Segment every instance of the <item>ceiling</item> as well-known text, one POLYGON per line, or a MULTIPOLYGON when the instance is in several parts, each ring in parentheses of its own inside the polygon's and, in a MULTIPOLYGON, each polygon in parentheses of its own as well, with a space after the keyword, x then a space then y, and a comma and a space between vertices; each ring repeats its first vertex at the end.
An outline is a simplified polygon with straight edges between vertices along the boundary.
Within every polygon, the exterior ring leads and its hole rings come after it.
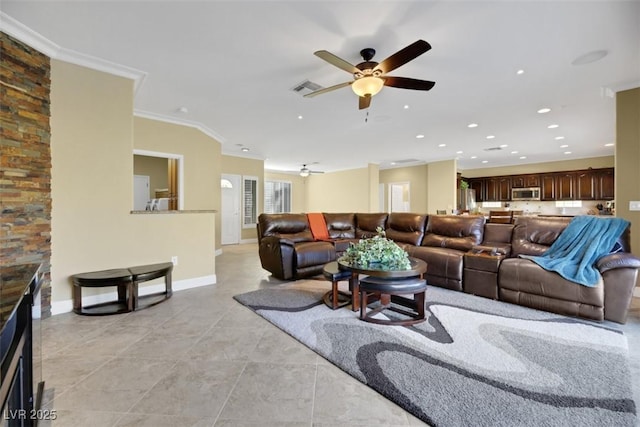
POLYGON ((318 1, 43 1, 2 1, 2 12, 67 51, 142 71, 145 76, 135 95, 135 114, 196 125, 219 137, 225 154, 264 159, 266 170, 297 171, 305 164, 313 164, 312 169, 328 172, 363 167, 372 162, 385 168, 457 158, 460 170, 613 155, 615 138, 615 91, 640 86, 640 1, 318 1), (373 98, 370 109, 358 111, 358 98, 348 87, 310 99, 291 90, 306 79, 325 87, 351 80, 352 76, 312 55, 322 48, 354 64, 360 62, 359 51, 367 46, 376 49, 378 62, 418 39, 428 40, 433 49, 389 74, 436 81, 434 89, 424 92, 386 87, 373 98), (607 51, 603 58, 580 65, 573 62, 594 51, 607 51), (544 115, 536 112, 545 106, 552 110, 544 115))

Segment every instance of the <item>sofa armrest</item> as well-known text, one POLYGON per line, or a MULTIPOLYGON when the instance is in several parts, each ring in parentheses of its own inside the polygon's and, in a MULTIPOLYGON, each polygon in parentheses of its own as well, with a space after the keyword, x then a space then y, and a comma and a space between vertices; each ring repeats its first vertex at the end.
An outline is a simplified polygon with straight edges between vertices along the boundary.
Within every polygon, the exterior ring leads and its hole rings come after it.
POLYGON ((293 264, 293 259, 295 243, 289 239, 272 236, 262 237, 259 247, 259 255, 262 267, 273 274, 277 279, 286 280, 292 279, 294 275, 293 264))
POLYGON ((596 268, 602 273, 603 273, 609 270, 620 268, 640 268, 640 259, 639 259, 630 253, 621 252, 607 255, 601 258, 597 261, 596 268))

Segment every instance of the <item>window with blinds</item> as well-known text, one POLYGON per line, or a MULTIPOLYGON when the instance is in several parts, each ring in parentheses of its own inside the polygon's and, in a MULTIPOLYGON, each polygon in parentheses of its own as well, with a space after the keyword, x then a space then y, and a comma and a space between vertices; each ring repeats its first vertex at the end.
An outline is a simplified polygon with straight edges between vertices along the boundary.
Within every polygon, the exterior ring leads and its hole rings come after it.
POLYGON ((291 212, 291 182, 281 181, 265 181, 264 198, 264 213, 287 213, 291 212))
POLYGON ((243 228, 251 228, 256 226, 257 220, 257 214, 258 208, 257 204, 258 198, 258 177, 243 177, 243 228))

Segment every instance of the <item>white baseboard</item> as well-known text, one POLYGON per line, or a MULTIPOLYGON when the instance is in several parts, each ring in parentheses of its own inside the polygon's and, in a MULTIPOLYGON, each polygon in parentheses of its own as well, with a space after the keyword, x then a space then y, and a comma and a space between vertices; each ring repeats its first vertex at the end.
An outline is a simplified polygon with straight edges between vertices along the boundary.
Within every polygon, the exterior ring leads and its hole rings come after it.
POLYGON ((634 297, 640 298, 640 287, 636 287, 634 290, 634 297))
MULTIPOLYGON (((174 281, 172 283, 172 289, 174 292, 194 288, 216 284, 217 281, 216 274, 211 275, 174 281)), ((83 297, 82 302, 83 307, 106 302, 115 301, 117 298, 117 292, 114 290, 113 292, 83 297)), ((51 307, 51 314, 54 315, 71 312, 73 308, 73 300, 65 300, 63 301, 52 302, 51 307)), ((164 282, 147 286, 143 285, 139 287, 139 295, 142 296, 165 291, 165 287, 164 282)))

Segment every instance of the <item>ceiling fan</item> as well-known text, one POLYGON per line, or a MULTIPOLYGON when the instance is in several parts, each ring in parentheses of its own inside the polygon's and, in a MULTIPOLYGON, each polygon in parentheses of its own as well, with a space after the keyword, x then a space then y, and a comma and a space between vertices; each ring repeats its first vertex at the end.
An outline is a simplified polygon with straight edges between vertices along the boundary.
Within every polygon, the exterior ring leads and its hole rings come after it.
POLYGON ((300 170, 299 172, 300 176, 305 177, 309 176, 311 174, 322 174, 325 172, 321 171, 317 171, 308 169, 306 164, 303 164, 303 166, 300 170))
POLYGON ((376 94, 385 86, 407 89, 428 91, 434 86, 436 82, 402 77, 387 76, 387 73, 405 64, 431 49, 431 45, 423 40, 418 40, 378 63, 372 60, 376 52, 371 48, 365 48, 359 52, 364 61, 355 66, 325 50, 317 51, 313 53, 320 58, 341 69, 353 74, 354 80, 314 91, 303 96, 312 97, 348 86, 359 96, 359 109, 367 109, 370 105, 372 96, 376 94))

